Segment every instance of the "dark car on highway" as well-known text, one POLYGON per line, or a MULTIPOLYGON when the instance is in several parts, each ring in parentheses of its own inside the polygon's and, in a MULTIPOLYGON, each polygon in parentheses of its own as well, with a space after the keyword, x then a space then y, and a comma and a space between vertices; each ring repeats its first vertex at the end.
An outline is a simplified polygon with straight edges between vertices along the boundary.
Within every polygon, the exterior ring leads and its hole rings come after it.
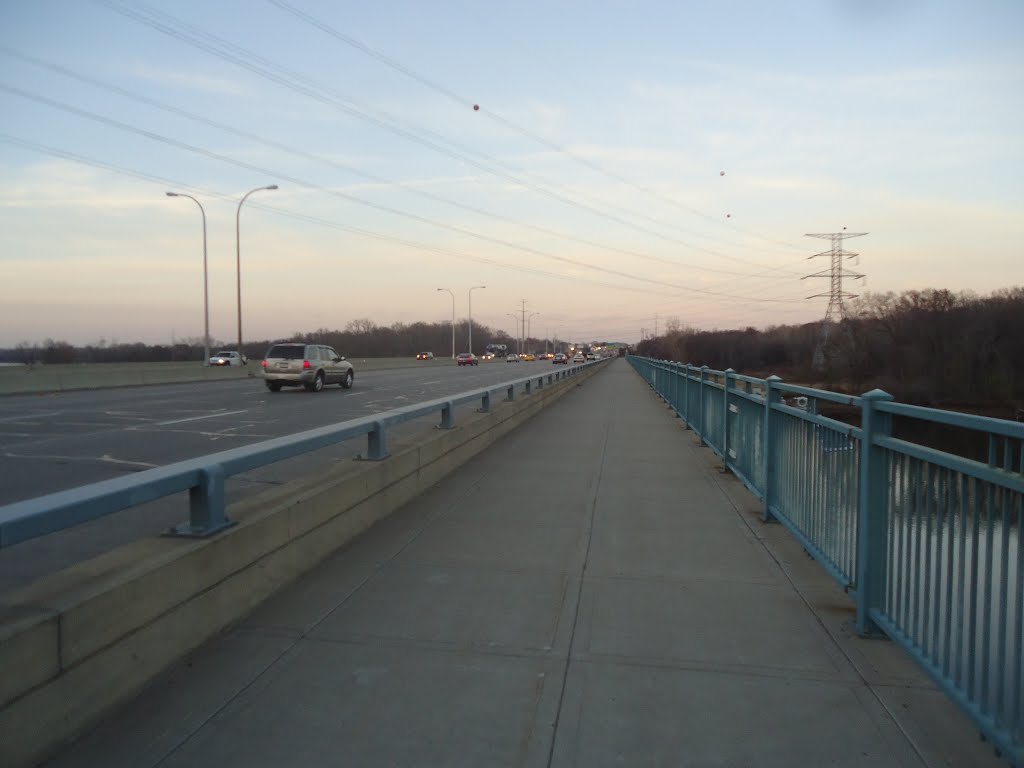
POLYGON ((467 352, 463 353, 459 353, 457 357, 457 366, 470 365, 478 365, 479 361, 477 357, 472 353, 467 352))
POLYGON ((563 353, 556 353, 552 359, 552 364, 568 364, 568 356, 563 353))
POLYGON ((346 389, 351 388, 354 380, 354 369, 351 363, 341 356, 331 347, 317 344, 295 343, 283 343, 273 345, 266 354, 262 363, 266 388, 272 392, 278 392, 283 386, 296 387, 301 386, 311 392, 319 392, 327 384, 337 384, 346 389))

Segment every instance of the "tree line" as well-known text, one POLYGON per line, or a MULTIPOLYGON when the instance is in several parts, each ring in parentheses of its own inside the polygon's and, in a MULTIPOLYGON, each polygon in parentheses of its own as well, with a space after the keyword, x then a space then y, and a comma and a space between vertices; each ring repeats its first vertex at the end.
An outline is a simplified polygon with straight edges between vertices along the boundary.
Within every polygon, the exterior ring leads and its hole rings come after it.
POLYGON ((899 401, 934 406, 962 404, 989 405, 1019 413, 1024 406, 1024 287, 1011 287, 986 295, 937 289, 865 294, 847 305, 846 317, 840 322, 774 326, 764 329, 703 331, 685 327, 675 319, 665 334, 640 342, 640 354, 719 369, 730 368, 755 377, 776 374, 788 380, 856 394, 877 387, 892 393, 899 401))
MULTIPOLYGON (((452 323, 394 323, 385 327, 363 318, 349 321, 342 330, 321 328, 311 332, 297 331, 287 338, 250 341, 243 344, 243 354, 250 359, 260 360, 272 344, 281 341, 306 341, 329 345, 347 357, 410 357, 427 350, 439 357, 449 356, 452 350, 452 323)), ((172 344, 149 345, 138 342, 125 343, 103 339, 91 344, 76 346, 65 341, 46 339, 40 343, 24 341, 9 349, 0 349, 0 362, 32 364, 51 364, 137 362, 203 361, 204 346, 202 337, 191 337, 172 344)), ((487 344, 506 344, 510 350, 516 349, 518 341, 505 332, 474 322, 472 326, 473 351, 480 355, 487 344)), ((467 319, 455 323, 455 353, 467 351, 470 328, 467 319)), ((533 351, 543 350, 552 342, 531 337, 524 342, 525 349, 533 351)), ((238 345, 233 342, 211 341, 210 354, 221 349, 235 349, 238 345)))

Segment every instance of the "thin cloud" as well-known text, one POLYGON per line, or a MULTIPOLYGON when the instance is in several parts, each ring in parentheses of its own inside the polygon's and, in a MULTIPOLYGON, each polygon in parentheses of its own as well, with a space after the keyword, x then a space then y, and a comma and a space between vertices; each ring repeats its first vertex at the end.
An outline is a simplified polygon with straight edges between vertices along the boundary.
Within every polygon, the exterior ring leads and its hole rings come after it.
POLYGON ((236 81, 214 77, 204 74, 180 71, 158 70, 136 65, 128 69, 136 76, 147 81, 186 89, 202 91, 219 95, 229 95, 238 96, 246 94, 248 90, 236 81))

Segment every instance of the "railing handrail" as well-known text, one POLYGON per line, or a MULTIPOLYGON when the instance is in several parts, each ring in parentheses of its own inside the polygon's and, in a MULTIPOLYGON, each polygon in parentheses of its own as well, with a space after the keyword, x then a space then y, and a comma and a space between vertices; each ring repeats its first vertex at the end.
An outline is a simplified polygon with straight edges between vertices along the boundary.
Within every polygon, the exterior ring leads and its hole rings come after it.
POLYGON ((224 516, 223 482, 225 478, 364 435, 371 437, 367 459, 386 459, 386 431, 388 427, 438 412, 442 414, 441 428, 454 427, 454 407, 478 400, 484 401, 481 410, 489 411, 490 395, 504 391, 513 396, 516 387, 525 386, 528 392, 532 382, 557 381, 586 367, 601 363, 604 359, 573 365, 544 374, 536 374, 350 420, 141 471, 132 475, 110 479, 0 506, 0 549, 179 492, 190 490, 191 524, 177 529, 183 535, 209 535, 231 524, 224 516))

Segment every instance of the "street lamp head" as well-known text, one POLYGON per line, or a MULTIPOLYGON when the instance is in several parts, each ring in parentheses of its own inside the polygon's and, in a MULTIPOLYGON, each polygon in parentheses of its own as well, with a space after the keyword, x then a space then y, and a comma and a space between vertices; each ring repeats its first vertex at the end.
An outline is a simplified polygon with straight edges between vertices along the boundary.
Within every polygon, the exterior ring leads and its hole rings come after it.
POLYGON ((169 197, 175 197, 180 195, 177 193, 168 191, 166 194, 169 197))
POLYGON ((275 184, 264 187, 265 190, 277 190, 279 186, 275 184))

